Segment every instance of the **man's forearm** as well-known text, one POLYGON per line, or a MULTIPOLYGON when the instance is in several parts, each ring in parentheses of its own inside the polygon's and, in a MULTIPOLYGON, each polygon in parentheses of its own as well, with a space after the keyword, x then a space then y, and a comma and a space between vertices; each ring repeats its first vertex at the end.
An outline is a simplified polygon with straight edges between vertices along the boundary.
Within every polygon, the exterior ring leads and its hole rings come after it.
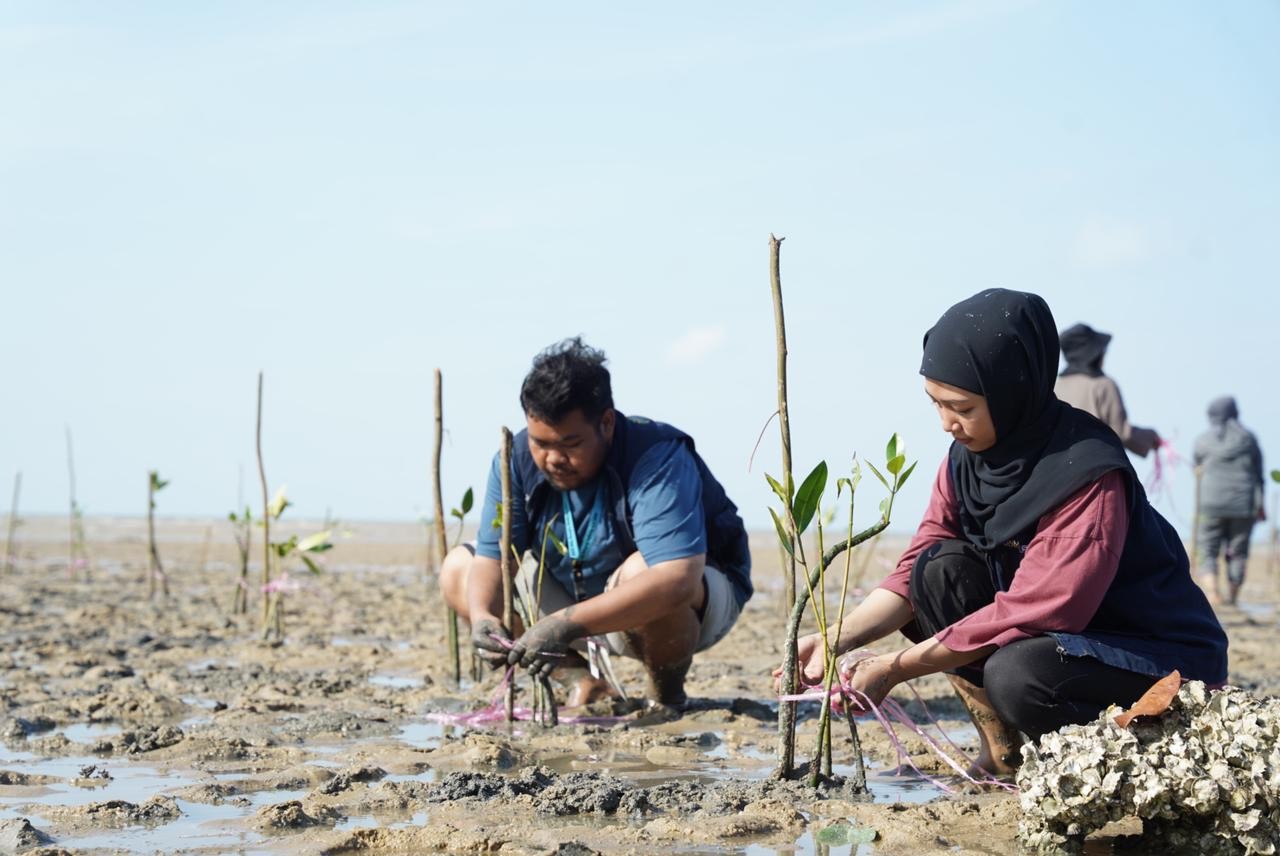
POLYGON ((680 608, 691 607, 700 592, 704 560, 700 557, 659 563, 620 583, 612 589, 562 610, 555 614, 582 627, 586 636, 639 628, 680 608))
POLYGON ((502 609, 502 584, 500 563, 494 559, 477 555, 472 558, 467 578, 467 601, 470 621, 474 622, 481 617, 501 617, 502 609))

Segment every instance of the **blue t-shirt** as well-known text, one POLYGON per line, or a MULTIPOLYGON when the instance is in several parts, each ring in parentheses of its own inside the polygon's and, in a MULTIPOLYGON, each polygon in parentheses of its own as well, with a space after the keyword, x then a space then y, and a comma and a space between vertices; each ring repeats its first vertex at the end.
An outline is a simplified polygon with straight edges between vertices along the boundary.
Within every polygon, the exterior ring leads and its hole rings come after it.
MULTIPOLYGON (((525 489, 512 468, 512 544, 521 555, 531 549, 535 559, 544 554, 546 568, 571 594, 582 600, 602 593, 608 578, 625 559, 625 538, 619 538, 611 511, 615 497, 602 495, 598 513, 592 514, 598 490, 610 491, 601 477, 579 489, 563 492, 551 488, 541 521, 529 521, 524 508, 525 489), (548 540, 543 551, 543 533, 550 520, 552 533, 565 545, 564 494, 581 542, 581 577, 576 586, 571 559, 548 540)), ((684 441, 671 440, 654 445, 636 462, 629 485, 625 486, 636 547, 648 565, 706 553, 707 541, 701 497, 702 487, 696 463, 684 441)), ((500 459, 494 455, 481 514, 476 554, 497 560, 500 556, 500 529, 493 525, 501 499, 500 459)))

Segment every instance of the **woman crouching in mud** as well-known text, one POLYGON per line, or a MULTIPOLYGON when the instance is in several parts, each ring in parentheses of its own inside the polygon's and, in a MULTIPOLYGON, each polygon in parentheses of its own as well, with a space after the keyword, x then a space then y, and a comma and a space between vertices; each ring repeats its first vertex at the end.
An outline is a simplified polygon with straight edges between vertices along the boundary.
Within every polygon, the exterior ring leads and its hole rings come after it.
MULTIPOLYGON (((989 289, 951 307, 925 336, 922 368, 925 390, 954 441, 938 471, 925 517, 894 571, 833 631, 836 653, 850 652, 899 630, 915 645, 886 655, 846 655, 838 663, 843 683, 878 704, 896 684, 923 675, 945 671, 977 728, 982 746, 975 765, 990 773, 1009 774, 1019 765, 1022 733, 1033 739, 1066 724, 1090 722, 1109 704, 1131 705, 1157 680, 1176 668, 1184 678, 1221 684, 1227 675, 1227 639, 1203 593, 1191 579, 1187 555, 1175 531, 1151 506, 1117 436, 1099 420, 1056 399, 1053 391, 1060 343, 1048 304, 1036 294, 989 289)), ((799 640, 803 679, 816 684, 824 669, 820 638, 815 634, 799 640)))

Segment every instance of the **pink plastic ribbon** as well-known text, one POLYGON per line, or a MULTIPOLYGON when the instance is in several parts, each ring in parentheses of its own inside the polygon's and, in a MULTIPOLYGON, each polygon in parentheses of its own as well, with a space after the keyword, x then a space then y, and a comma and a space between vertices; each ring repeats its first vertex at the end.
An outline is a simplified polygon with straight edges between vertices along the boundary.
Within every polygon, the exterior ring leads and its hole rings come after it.
POLYGON ((266 594, 279 593, 286 593, 299 591, 302 587, 300 583, 291 579, 287 571, 285 571, 277 578, 260 587, 261 591, 266 594))
MULTIPOLYGON (((881 725, 895 750, 899 771, 906 765, 920 777, 945 793, 955 793, 955 789, 921 770, 912 760, 894 727, 894 721, 922 740, 932 753, 967 782, 981 786, 995 786, 1011 792, 1018 792, 1017 786, 1000 780, 989 773, 979 777, 973 776, 943 749, 942 745, 917 724, 895 699, 887 698, 878 706, 865 694, 842 683, 830 690, 832 708, 841 711, 840 703, 847 697, 855 701, 861 709, 854 714, 860 716, 871 715, 881 725)), ((951 740, 915 690, 908 685, 915 698, 943 739, 969 766, 976 766, 966 753, 951 740)), ((827 694, 823 686, 812 686, 799 693, 780 695, 779 700, 784 702, 820 700, 827 694)), ((871 656, 871 651, 854 652, 855 659, 871 656)))
MULTIPOLYGON (((516 667, 510 665, 488 705, 478 710, 464 713, 451 713, 435 712, 427 714, 428 720, 454 726, 469 727, 483 726, 507 721, 505 702, 505 696, 509 682, 513 680, 516 667)), ((559 724, 572 725, 600 725, 611 726, 623 721, 623 717, 609 716, 597 716, 559 715, 558 720, 559 724)), ((530 708, 522 706, 513 707, 512 719, 519 721, 535 721, 534 711, 530 708)))

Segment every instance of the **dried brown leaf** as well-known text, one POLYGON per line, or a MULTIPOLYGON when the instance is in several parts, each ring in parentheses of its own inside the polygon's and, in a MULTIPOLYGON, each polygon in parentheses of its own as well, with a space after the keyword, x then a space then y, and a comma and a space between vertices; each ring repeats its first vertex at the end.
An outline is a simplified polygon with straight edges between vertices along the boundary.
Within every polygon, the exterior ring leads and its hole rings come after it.
POLYGON ((1175 670, 1158 681, 1126 711, 1113 717, 1115 724, 1121 728, 1126 728, 1135 717, 1158 715, 1166 710, 1180 689, 1181 677, 1179 671, 1175 670))

